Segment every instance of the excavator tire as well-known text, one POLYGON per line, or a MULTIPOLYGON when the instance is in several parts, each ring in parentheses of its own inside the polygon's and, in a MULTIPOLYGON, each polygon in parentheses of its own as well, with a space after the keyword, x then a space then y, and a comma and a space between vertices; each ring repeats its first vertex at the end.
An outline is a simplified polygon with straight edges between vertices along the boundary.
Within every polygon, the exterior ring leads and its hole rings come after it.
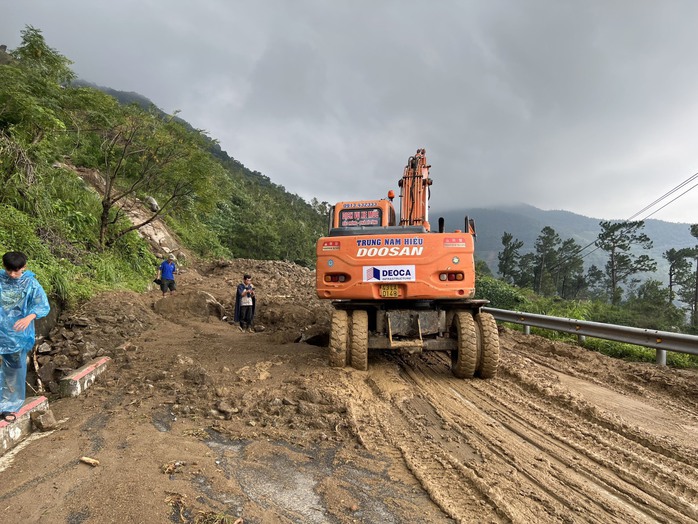
POLYGON ((493 378, 497 373, 500 352, 499 337, 496 321, 492 315, 488 313, 478 313, 473 317, 480 333, 479 340, 481 347, 479 352, 480 357, 476 371, 477 376, 484 379, 493 378))
POLYGON ((456 338, 458 348, 451 351, 451 368, 454 375, 459 378, 473 378, 476 369, 478 360, 477 335, 475 322, 471 313, 466 311, 459 311, 454 314, 453 322, 451 328, 451 335, 456 338))
POLYGON ((356 310, 352 312, 351 327, 350 344, 351 360, 351 364, 355 369, 365 371, 368 367, 368 316, 366 310, 356 310))
POLYGON ((347 311, 341 310, 334 310, 332 317, 330 338, 329 347, 329 365, 332 367, 343 367, 347 365, 348 349, 347 341, 348 335, 348 316, 347 311))

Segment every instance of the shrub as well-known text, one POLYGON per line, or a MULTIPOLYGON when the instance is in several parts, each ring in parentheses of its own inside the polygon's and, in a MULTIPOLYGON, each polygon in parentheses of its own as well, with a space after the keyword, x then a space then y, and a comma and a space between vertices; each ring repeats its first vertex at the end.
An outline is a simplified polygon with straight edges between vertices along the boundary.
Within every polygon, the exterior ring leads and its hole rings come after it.
POLYGON ((502 309, 515 310, 522 309, 527 302, 525 296, 512 286, 500 280, 485 276, 478 276, 476 282, 476 298, 489 300, 491 307, 502 309))

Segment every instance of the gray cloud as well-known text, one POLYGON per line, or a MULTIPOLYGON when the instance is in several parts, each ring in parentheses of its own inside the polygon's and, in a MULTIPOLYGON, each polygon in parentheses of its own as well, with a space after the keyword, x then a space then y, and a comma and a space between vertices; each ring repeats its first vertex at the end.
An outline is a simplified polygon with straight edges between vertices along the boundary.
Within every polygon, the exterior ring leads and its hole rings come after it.
MULTIPOLYGON (((693 142, 698 130, 698 98, 693 87, 698 79, 698 40, 693 37, 698 5, 691 1, 615 1, 560 2, 556 0, 438 1, 396 0, 328 2, 317 0, 238 2, 207 0, 195 3, 181 0, 98 2, 79 0, 15 2, 0 0, 2 41, 12 48, 19 43, 21 29, 28 23, 42 30, 49 44, 74 61, 74 70, 84 79, 117 89, 140 92, 167 111, 181 110, 181 116, 219 140, 228 154, 303 197, 331 201, 382 196, 396 185, 408 156, 418 147, 426 147, 434 178, 432 209, 463 208, 517 201, 548 209, 565 209, 600 218, 627 218, 698 170, 698 153, 693 142)), ((697 188, 652 217, 673 221, 696 222, 697 188)))

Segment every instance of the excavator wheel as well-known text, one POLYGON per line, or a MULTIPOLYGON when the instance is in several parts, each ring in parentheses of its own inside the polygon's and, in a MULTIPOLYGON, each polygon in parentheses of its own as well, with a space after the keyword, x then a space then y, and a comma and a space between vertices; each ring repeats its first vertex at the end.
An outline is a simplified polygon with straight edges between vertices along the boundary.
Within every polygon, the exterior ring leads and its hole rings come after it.
POLYGON ((496 322, 493 316, 488 313, 479 313, 474 316, 479 332, 478 340, 481 345, 479 353, 480 357, 476 371, 476 375, 481 378, 486 379, 496 376, 499 360, 500 351, 498 330, 496 322))
POLYGON ((344 367, 347 363, 347 353, 348 347, 347 343, 348 327, 348 316, 347 311, 341 310, 334 310, 332 317, 332 321, 329 348, 329 365, 333 367, 344 367))
POLYGON ((451 326, 451 336, 457 339, 457 349, 451 351, 451 368, 454 375, 459 378, 473 378, 476 369, 478 360, 477 336, 475 322, 470 312, 466 311, 459 311, 454 314, 453 322, 451 326))
POLYGON ((356 310, 352 312, 351 327, 350 344, 351 360, 351 364, 355 369, 365 371, 368 367, 368 316, 366 310, 356 310))

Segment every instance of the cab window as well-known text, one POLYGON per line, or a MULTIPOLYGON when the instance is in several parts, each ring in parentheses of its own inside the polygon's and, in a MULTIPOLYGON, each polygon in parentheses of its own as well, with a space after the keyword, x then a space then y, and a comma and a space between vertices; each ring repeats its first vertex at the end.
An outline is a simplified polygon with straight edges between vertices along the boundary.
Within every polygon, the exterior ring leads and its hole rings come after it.
POLYGON ((378 208, 364 208, 360 209, 342 209, 339 214, 339 227, 381 226, 382 222, 382 210, 378 208))

